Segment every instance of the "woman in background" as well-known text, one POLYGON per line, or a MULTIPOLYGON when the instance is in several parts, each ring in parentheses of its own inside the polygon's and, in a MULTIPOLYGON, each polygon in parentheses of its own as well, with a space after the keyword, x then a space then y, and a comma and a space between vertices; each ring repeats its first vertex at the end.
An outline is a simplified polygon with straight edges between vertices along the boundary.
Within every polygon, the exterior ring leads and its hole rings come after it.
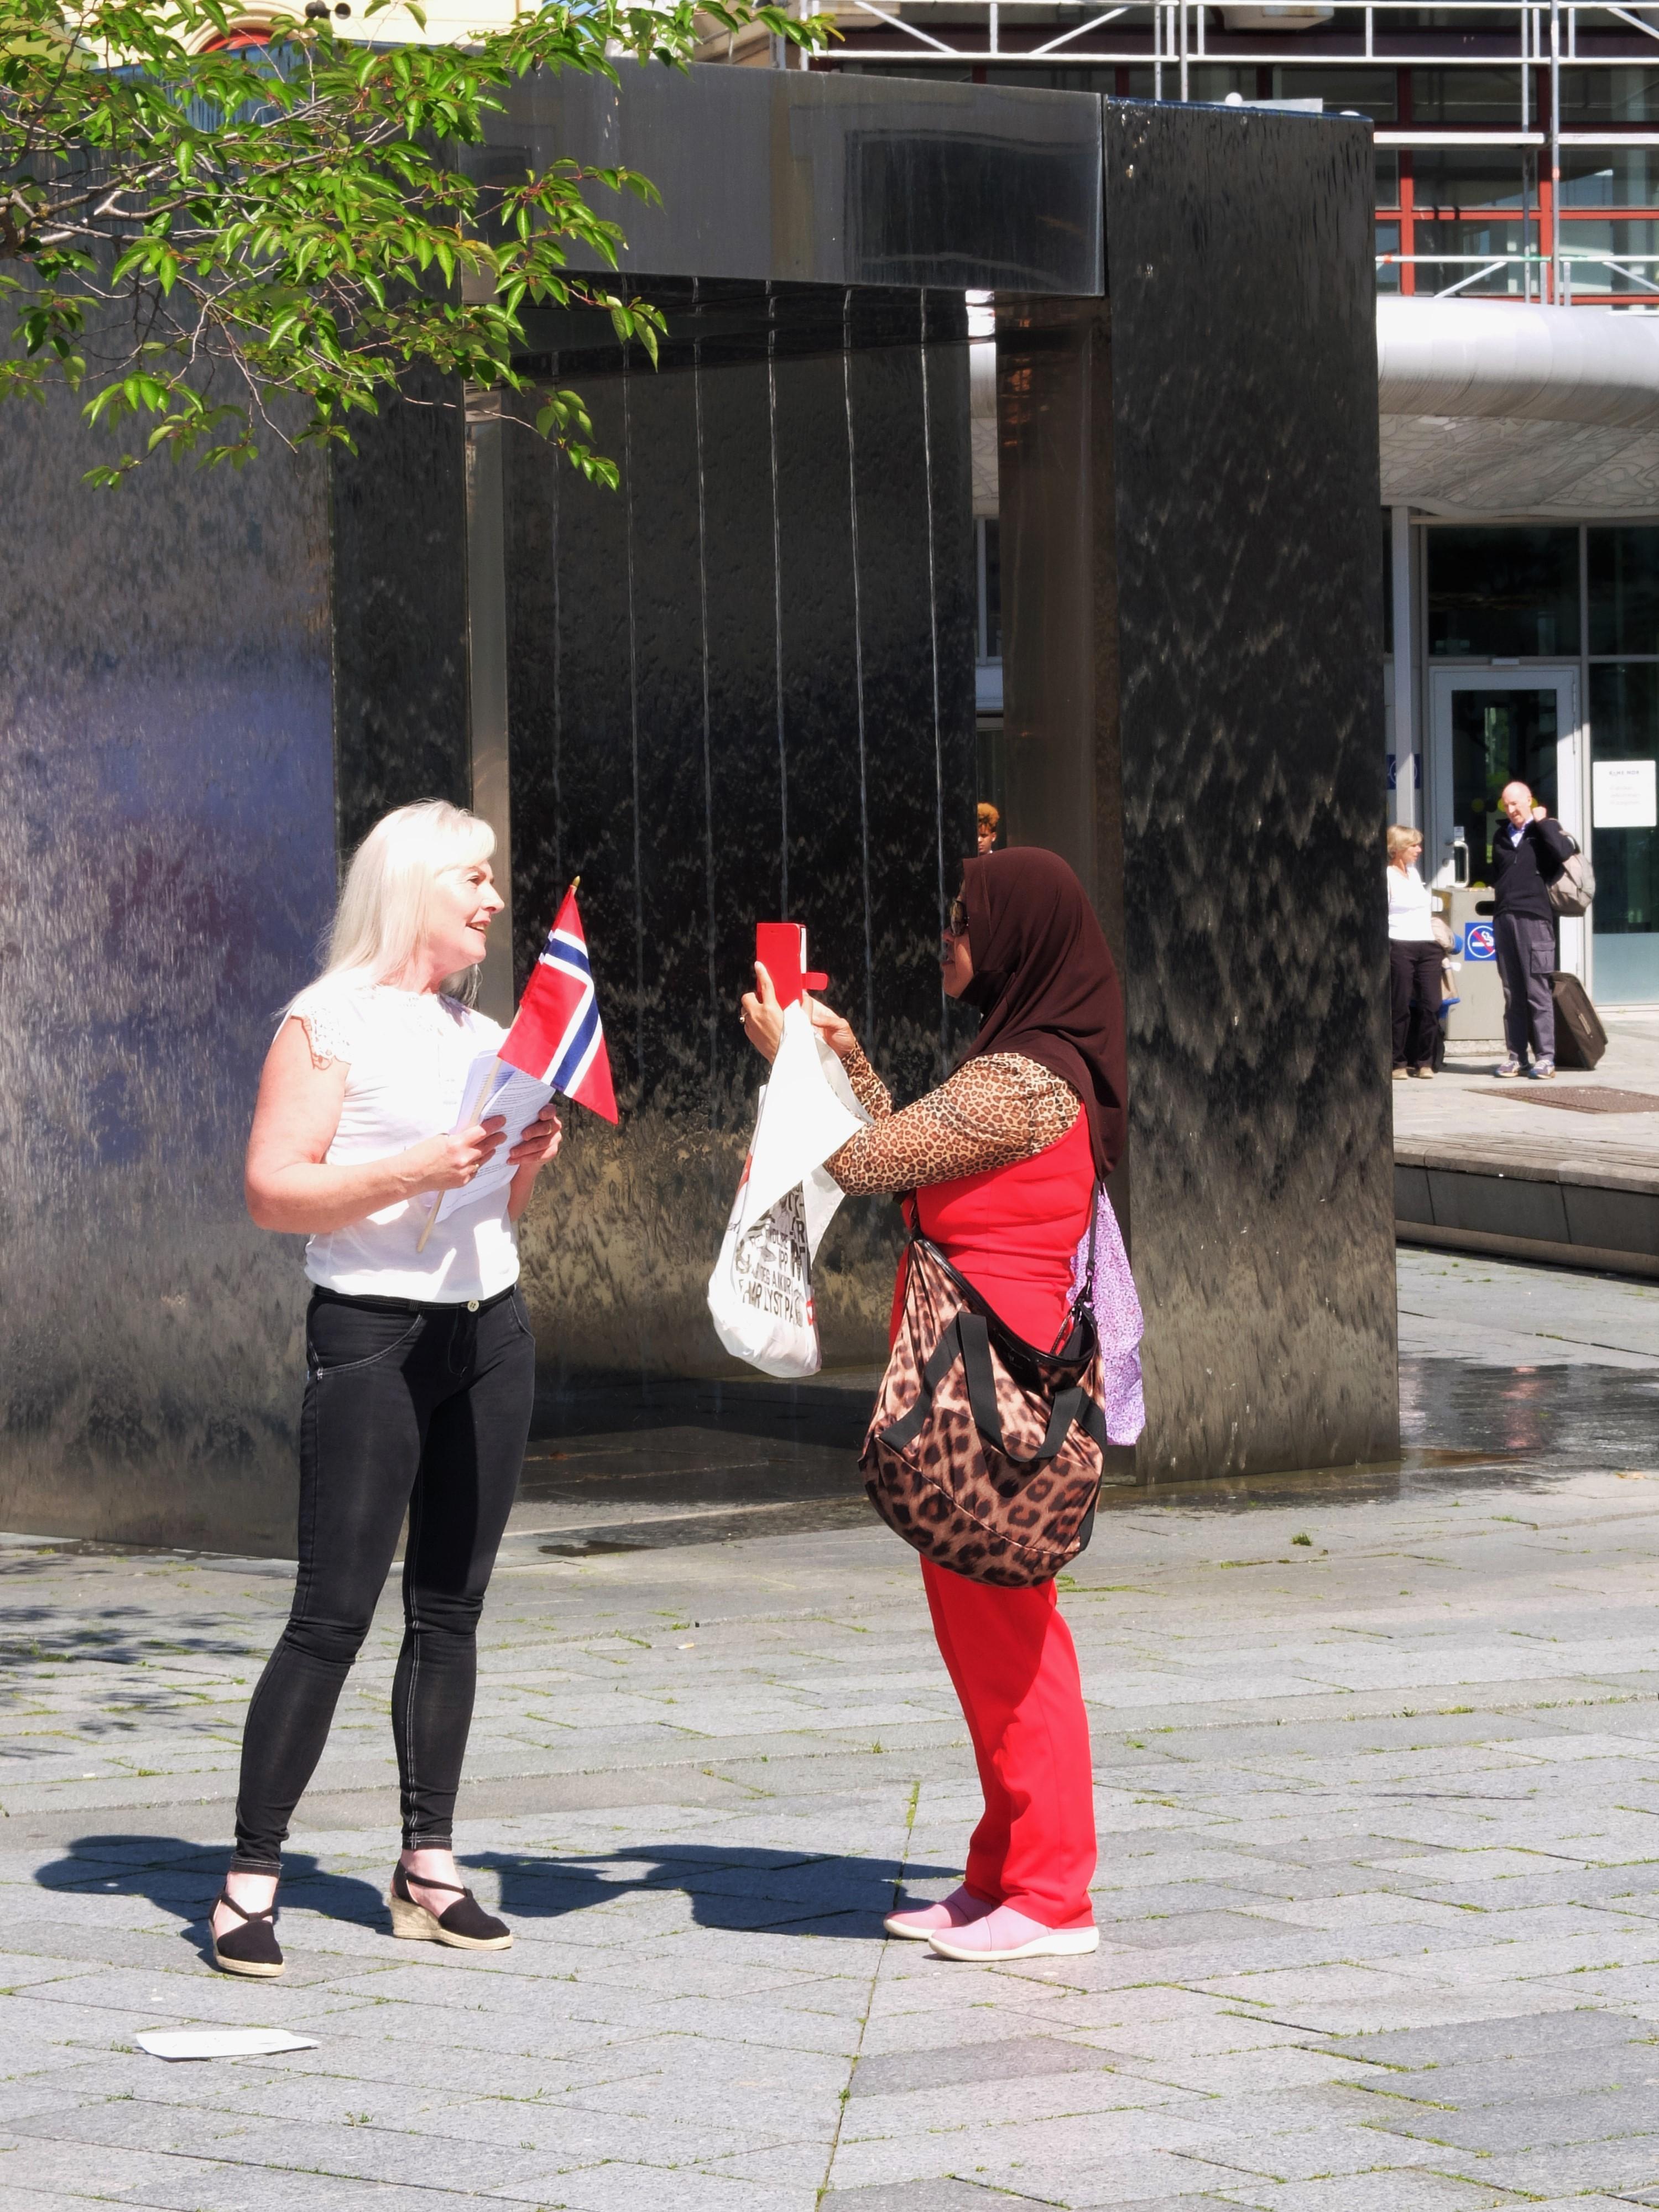
POLYGON ((1433 905, 1417 865, 1423 849, 1422 833, 1410 827, 1392 824, 1387 830, 1387 884, 1391 984, 1394 1079, 1433 1079, 1432 1061, 1441 1006, 1443 949, 1433 933, 1433 905))

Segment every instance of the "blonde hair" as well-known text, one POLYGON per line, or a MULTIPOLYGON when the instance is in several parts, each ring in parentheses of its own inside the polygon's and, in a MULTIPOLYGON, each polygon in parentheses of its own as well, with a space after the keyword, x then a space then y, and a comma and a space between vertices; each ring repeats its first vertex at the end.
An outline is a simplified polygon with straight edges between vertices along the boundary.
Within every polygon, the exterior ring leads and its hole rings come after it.
MULTIPOLYGON (((432 881, 446 867, 473 866, 492 856, 495 833, 480 817, 446 801, 434 799, 403 805, 383 817, 365 836, 351 858, 326 943, 322 974, 375 983, 388 981, 405 970, 426 939, 432 881)), ((471 1003, 477 991, 477 969, 471 967, 443 980, 444 994, 471 1003)))
POLYGON ((977 821, 981 833, 988 830, 994 833, 1000 828, 1000 816, 998 808, 991 802, 979 802, 976 808, 977 821))
POLYGON ((1390 824, 1387 830, 1387 853, 1389 864, 1394 865, 1407 853, 1423 845, 1424 841, 1421 831, 1406 825, 1390 824))

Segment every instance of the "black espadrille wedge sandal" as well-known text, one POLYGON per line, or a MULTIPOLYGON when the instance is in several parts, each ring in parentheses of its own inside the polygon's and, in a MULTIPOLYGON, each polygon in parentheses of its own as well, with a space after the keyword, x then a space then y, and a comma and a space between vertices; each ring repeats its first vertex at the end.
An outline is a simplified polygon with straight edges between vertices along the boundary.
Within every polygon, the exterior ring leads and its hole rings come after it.
POLYGON ((396 1866, 387 1897, 394 1936, 402 1939, 434 1941, 452 1948, 477 1950, 501 1950, 512 1946, 512 1932, 504 1922, 483 1911, 471 1891, 418 1875, 416 1880, 422 1888, 451 1894, 459 1900, 437 1915, 412 1897, 405 1869, 401 1861, 396 1866))
POLYGON ((275 1933, 275 1904, 252 1914, 245 1910, 225 1891, 221 1893, 210 1912, 210 1925, 214 1965, 226 1972, 249 1978, 270 1978, 282 1975, 286 1963, 275 1933), (211 1915, 221 1903, 228 1906, 244 1923, 226 1932, 222 1936, 211 1929, 211 1915))

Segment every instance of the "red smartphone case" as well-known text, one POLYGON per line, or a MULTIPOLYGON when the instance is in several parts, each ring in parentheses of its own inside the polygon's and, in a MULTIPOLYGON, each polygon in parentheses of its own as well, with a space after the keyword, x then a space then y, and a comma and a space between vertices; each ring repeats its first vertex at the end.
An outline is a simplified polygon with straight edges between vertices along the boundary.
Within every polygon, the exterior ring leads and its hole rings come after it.
POLYGON ((827 974, 807 970, 806 932, 804 925, 787 922, 757 922, 756 959, 768 969, 779 1004, 785 1008, 799 1000, 805 990, 818 991, 827 987, 827 974))

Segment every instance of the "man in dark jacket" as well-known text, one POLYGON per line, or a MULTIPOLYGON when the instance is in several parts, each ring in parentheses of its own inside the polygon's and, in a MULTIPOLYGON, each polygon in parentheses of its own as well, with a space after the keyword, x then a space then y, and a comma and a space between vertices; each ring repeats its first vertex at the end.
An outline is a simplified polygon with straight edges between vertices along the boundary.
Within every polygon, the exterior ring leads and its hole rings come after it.
POLYGON ((1497 963, 1504 998, 1505 1059, 1494 1072, 1500 1077, 1517 1077, 1526 1071, 1529 1038, 1533 1049, 1532 1076, 1547 1080, 1555 1073, 1553 1006, 1549 978, 1557 963, 1555 916, 1546 887, 1556 879, 1576 848, 1559 823, 1537 809, 1530 788, 1517 781, 1504 787, 1499 800, 1507 819, 1494 836, 1492 851, 1497 963))

